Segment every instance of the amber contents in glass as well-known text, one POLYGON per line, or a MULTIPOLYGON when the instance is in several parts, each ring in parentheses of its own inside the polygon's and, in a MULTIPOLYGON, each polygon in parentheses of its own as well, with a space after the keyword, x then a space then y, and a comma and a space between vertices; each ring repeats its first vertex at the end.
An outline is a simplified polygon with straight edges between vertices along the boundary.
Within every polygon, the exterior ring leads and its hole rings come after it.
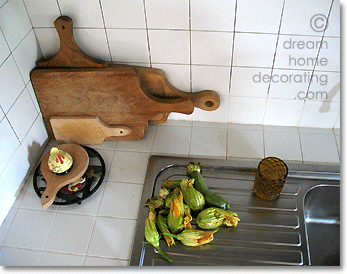
POLYGON ((257 196, 263 199, 268 200, 273 200, 279 197, 280 193, 281 192, 288 174, 288 168, 284 161, 276 157, 268 157, 261 160, 258 166, 255 178, 254 185, 254 191, 257 196))

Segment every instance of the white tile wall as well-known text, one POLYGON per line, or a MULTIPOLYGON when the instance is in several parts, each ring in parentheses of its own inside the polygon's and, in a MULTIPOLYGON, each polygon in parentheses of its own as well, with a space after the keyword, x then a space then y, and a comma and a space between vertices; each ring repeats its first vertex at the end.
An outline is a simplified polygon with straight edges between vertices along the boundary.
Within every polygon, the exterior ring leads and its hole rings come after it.
POLYGON ((0 64, 0 141, 2 145, 0 152, 0 182, 2 197, 0 201, 0 222, 3 221, 26 179, 28 174, 37 162, 48 138, 34 93, 33 92, 29 76, 30 72, 34 67, 37 59, 41 58, 42 54, 35 35, 25 6, 23 1, 15 0, 0 3, 0 43, 1 49, 0 64))
MULTIPOLYGON (((91 0, 79 1, 57 0, 24 0, 44 57, 53 56, 59 49, 59 41, 52 24, 56 17, 63 14, 71 16, 74 21, 74 31, 76 39, 82 49, 94 57, 117 63, 133 64, 163 69, 167 74, 171 84, 187 92, 193 92, 204 89, 213 89, 223 97, 222 110, 227 112, 217 121, 299 126, 301 119, 315 119, 307 116, 302 101, 313 100, 307 97, 301 100, 294 99, 299 91, 308 92, 310 79, 304 82, 290 82, 285 78, 289 73, 294 75, 301 74, 307 69, 311 74, 317 71, 339 72, 340 27, 339 0, 308 1, 294 0, 289 1, 279 0, 269 2, 264 0, 214 1, 183 0, 177 1, 139 0, 124 1, 118 0, 91 0), (287 103, 293 107, 294 112, 288 111, 286 117, 265 115, 274 111, 274 101, 278 105, 287 103), (326 32, 312 29, 323 21, 314 21, 316 13, 330 18, 326 32), (323 35, 330 48, 321 50, 318 57, 319 48, 312 48, 311 42, 321 41, 323 35), (279 84, 272 81, 271 76, 280 72, 284 75, 279 84), (253 77, 260 72, 269 76, 256 83, 253 77), (312 62, 316 57, 327 59, 326 65, 312 62), (243 107, 248 107, 254 111, 246 111, 243 107), (241 114, 234 110, 241 109, 241 114), (283 100, 278 102, 271 99, 283 100), (282 99, 291 100, 287 102, 282 99)), ((216 121, 214 114, 198 111, 191 116, 172 113, 168 119, 216 121)), ((338 117, 332 122, 332 114, 325 112, 323 116, 329 121, 319 124, 328 127, 339 126, 338 117)), ((340 110, 331 110, 334 114, 340 110)), ((338 103, 333 106, 338 108, 338 103)))
MULTIPOLYGON (((10 145, 1 151, 0 179, 14 196, 27 172, 37 160, 42 146, 47 138, 40 113, 30 81, 29 74, 36 60, 42 57, 48 58, 55 55, 59 48, 59 39, 52 22, 60 15, 68 15, 74 19, 74 35, 81 48, 89 55, 112 62, 162 68, 166 72, 171 84, 187 92, 213 89, 221 95, 221 106, 217 111, 208 112, 197 109, 192 115, 170 114, 169 119, 231 123, 320 127, 329 128, 340 128, 340 102, 338 93, 340 36, 339 0, 284 1, 246 0, 218 1, 181 0, 177 1, 142 0, 124 1, 120 0, 11 0, 0 2, 0 99, 0 127, 7 129, 0 132, 1 140, 10 145), (279 73, 302 74, 306 69, 314 74, 327 73, 329 83, 322 88, 330 95, 328 100, 311 99, 309 91, 319 89, 321 85, 285 81, 285 75, 280 84, 270 77, 279 73), (287 39, 308 41, 322 39, 329 45, 328 49, 322 49, 318 55, 318 49, 302 48, 286 49, 283 44, 287 39), (295 58, 325 58, 327 65, 289 65, 289 55, 295 58), (315 13, 329 17, 329 24, 325 32, 314 31, 310 23, 315 13), (256 84, 253 76, 260 73, 270 75, 256 84), (307 98, 294 98, 298 89, 304 89, 307 98), (25 113, 22 119, 18 119, 18 113, 25 113), (15 176, 15 181, 7 181, 15 176)), ((161 138, 165 138, 163 130, 158 125, 152 147, 153 151, 160 154, 167 148, 182 155, 187 155, 190 140, 194 136, 186 126, 179 129, 181 135, 172 132, 178 139, 168 146, 161 138)), ((145 151, 141 157, 148 157, 145 151)))

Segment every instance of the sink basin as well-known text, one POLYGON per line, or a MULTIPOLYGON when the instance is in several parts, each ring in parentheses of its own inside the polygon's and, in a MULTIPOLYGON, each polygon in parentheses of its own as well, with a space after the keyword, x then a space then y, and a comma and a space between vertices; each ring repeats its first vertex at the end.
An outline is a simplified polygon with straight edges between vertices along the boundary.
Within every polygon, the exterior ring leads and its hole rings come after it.
POLYGON ((325 185, 314 187, 308 191, 304 199, 304 211, 306 231, 308 242, 308 249, 310 265, 339 266, 340 264, 340 186, 329 186, 325 185))
MULTIPOLYGON (((209 244, 198 247, 189 247, 182 245, 178 240, 175 246, 169 248, 163 239, 159 240, 161 248, 173 261, 172 266, 281 266, 340 265, 339 244, 340 239, 339 228, 339 215, 340 169, 339 165, 288 162, 289 173, 279 198, 273 201, 266 201, 259 198, 254 195, 253 187, 256 170, 259 160, 251 159, 246 161, 234 159, 226 160, 199 158, 184 158, 160 156, 151 156, 148 162, 148 166, 138 213, 137 224, 132 249, 130 266, 168 266, 168 262, 163 259, 154 247, 145 242, 144 235, 145 220, 148 215, 148 208, 143 206, 149 197, 157 195, 164 180, 181 180, 187 176, 186 166, 189 161, 199 162, 203 164, 202 174, 208 187, 214 192, 223 197, 230 203, 231 211, 238 214, 240 221, 237 227, 221 227, 214 236, 214 240, 209 244)), ((192 229, 200 229, 193 218, 192 229)))

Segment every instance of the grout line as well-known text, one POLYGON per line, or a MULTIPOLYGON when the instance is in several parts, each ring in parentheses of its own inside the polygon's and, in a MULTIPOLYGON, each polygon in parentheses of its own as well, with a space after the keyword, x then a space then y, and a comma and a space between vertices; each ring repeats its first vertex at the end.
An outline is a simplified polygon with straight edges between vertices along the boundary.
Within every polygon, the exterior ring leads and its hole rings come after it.
MULTIPOLYGON (((283 0, 283 2, 281 14, 279 26, 277 35, 277 39, 276 42, 274 55, 271 70, 270 75, 270 79, 272 79, 272 78, 276 56, 278 45, 280 34, 282 22, 284 10, 285 4, 285 0, 283 0)), ((265 109, 262 121, 262 123, 263 125, 265 120, 267 107, 268 106, 269 94, 271 85, 271 81, 270 80, 268 87, 266 100, 265 105, 265 109)))
MULTIPOLYGON (((313 74, 314 76, 316 66, 318 61, 318 59, 322 45, 325 35, 326 28, 325 28, 321 37, 319 48, 317 53, 317 57, 315 58, 315 62, 313 67, 311 76, 309 82, 304 100, 302 109, 301 110, 300 117, 298 123, 298 127, 303 116, 303 113, 305 106, 308 93, 310 91, 310 87, 312 82, 313 74)), ((330 6, 327 18, 327 22, 329 22, 329 19, 331 11, 334 1, 335 0, 332 0, 330 6)))
MULTIPOLYGON (((233 63, 233 62, 235 42, 236 22, 237 12, 237 0, 236 0, 235 4, 234 21, 233 42, 232 40, 231 57, 230 70, 229 87, 229 96, 231 92, 232 77, 233 63)), ((228 104, 228 108, 229 110, 229 106, 228 104)))
POLYGON ((150 68, 152 68, 152 62, 150 46, 149 31, 148 26, 148 22, 146 8, 145 0, 143 0, 144 16, 146 29, 147 41, 148 50, 149 62, 150 68))
POLYGON ((298 131, 296 132, 298 132, 299 142, 301 155, 302 163, 304 163, 304 157, 303 148, 302 144, 300 131, 298 127, 298 131))
POLYGON ((110 60, 112 63, 113 59, 112 61, 112 56, 111 52, 109 39, 108 37, 106 25, 105 20, 105 18, 102 5, 101 0, 99 0, 99 4, 101 12, 103 24, 104 25, 104 29, 106 38, 107 44, 110 60))

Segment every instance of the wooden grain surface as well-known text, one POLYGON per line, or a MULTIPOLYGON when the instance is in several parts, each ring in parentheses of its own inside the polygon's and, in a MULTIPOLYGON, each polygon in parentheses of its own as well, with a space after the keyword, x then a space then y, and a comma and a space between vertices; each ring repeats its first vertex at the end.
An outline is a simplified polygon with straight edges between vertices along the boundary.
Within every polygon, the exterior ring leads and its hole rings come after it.
POLYGON ((50 154, 50 150, 45 154, 42 160, 40 167, 41 173, 45 179, 47 183, 46 188, 41 197, 41 203, 43 208, 47 208, 54 202, 57 192, 63 187, 69 184, 74 182, 81 177, 86 171, 88 167, 89 163, 89 157, 85 149, 79 145, 73 144, 63 144, 57 146, 57 148, 64 151, 69 153, 73 159, 73 166, 71 170, 66 174, 62 175, 57 175, 51 172, 48 166, 48 161, 50 154))
POLYGON ((71 17, 61 16, 54 21, 55 26, 60 38, 60 48, 58 53, 50 59, 37 62, 37 66, 30 74, 32 83, 49 133, 52 137, 56 137, 50 121, 53 116, 66 117, 76 116, 95 117, 109 127, 122 126, 130 128, 132 133, 126 134, 109 136, 105 140, 139 140, 144 138, 144 132, 149 123, 164 123, 172 111, 185 114, 191 114, 195 107, 208 111, 216 110, 220 104, 220 97, 216 92, 209 90, 193 93, 188 93, 177 89, 170 84, 164 72, 158 69, 124 65, 111 65, 104 61, 93 58, 84 53, 77 44, 73 36, 73 23, 71 17))
POLYGON ((119 125, 111 127, 104 123, 96 116, 53 116, 50 120, 55 137, 58 142, 68 142, 82 144, 102 144, 105 139, 115 136, 120 137, 126 136, 132 132, 130 128, 125 126, 119 125))

